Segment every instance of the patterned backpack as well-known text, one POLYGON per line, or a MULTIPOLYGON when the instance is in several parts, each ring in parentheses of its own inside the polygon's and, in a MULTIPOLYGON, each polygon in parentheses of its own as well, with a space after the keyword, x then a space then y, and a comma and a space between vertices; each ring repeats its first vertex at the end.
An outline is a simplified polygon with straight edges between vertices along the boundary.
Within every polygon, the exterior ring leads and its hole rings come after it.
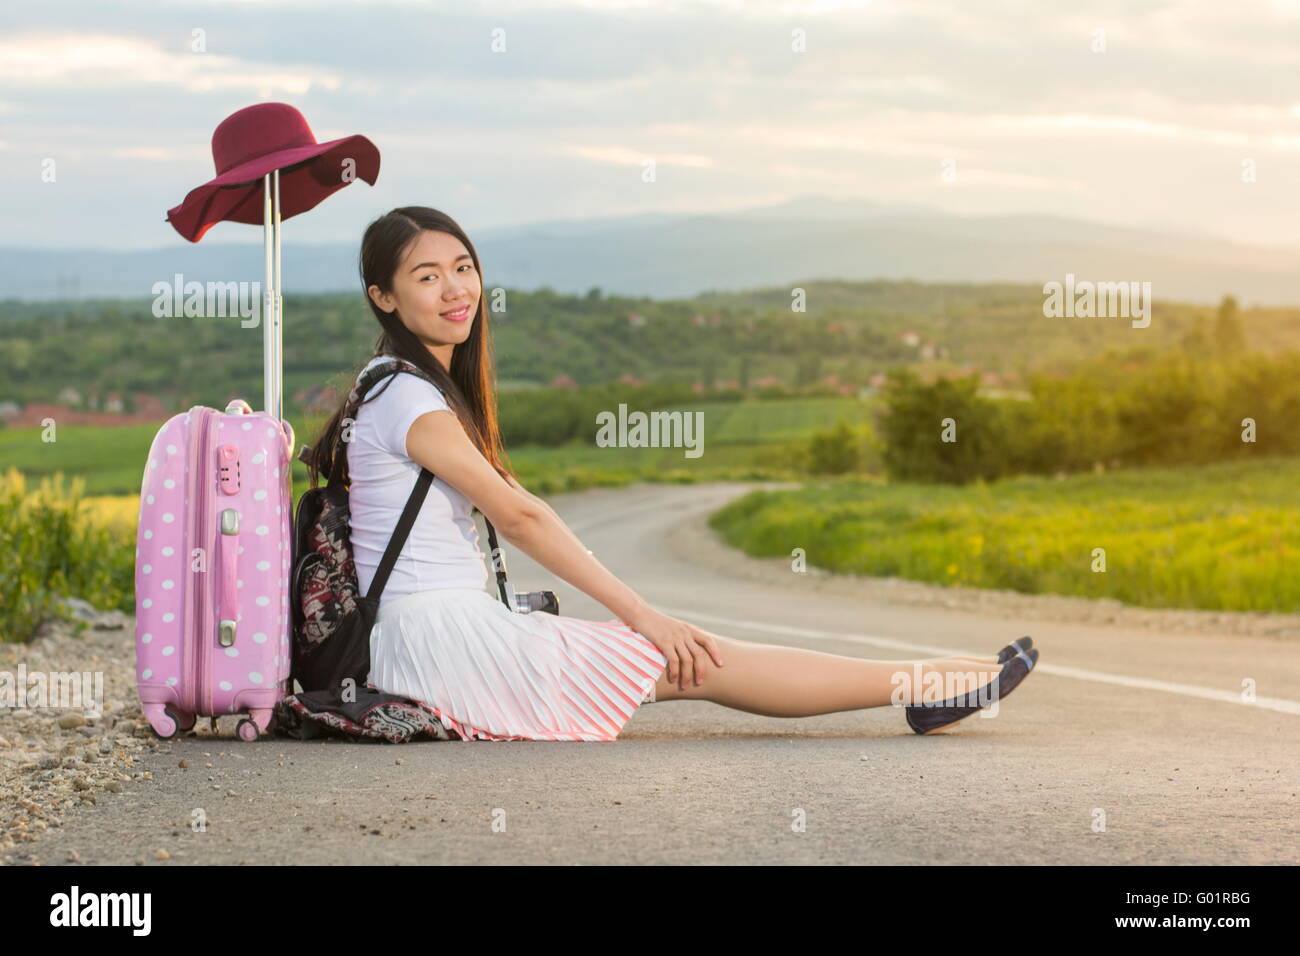
MULTIPOLYGON (((353 738, 376 738, 397 744, 423 734, 435 739, 454 739, 457 735, 444 727, 427 704, 376 690, 366 684, 370 667, 369 640, 382 591, 432 483, 432 472, 422 469, 366 595, 361 595, 350 540, 349 493, 335 470, 325 485, 307 490, 299 501, 295 521, 290 592, 293 637, 291 683, 296 680, 303 691, 286 696, 276 705, 274 731, 282 735, 304 740, 327 733, 353 738)), ((354 419, 359 402, 380 378, 404 372, 432 381, 412 364, 396 359, 367 371, 349 397, 344 416, 354 419)), ((495 534, 489 523, 490 538, 495 549, 495 534)), ((303 446, 300 461, 309 449, 303 446)))

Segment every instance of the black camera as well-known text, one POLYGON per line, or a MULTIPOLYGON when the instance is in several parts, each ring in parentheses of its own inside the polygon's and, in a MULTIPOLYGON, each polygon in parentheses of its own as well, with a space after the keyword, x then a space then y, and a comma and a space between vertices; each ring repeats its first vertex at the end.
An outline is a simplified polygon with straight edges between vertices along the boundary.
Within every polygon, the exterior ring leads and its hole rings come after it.
POLYGON ((550 590, 545 590, 526 592, 515 592, 510 588, 513 604, 513 610, 519 613, 531 613, 535 611, 541 611, 557 615, 559 614, 558 599, 555 593, 550 590))

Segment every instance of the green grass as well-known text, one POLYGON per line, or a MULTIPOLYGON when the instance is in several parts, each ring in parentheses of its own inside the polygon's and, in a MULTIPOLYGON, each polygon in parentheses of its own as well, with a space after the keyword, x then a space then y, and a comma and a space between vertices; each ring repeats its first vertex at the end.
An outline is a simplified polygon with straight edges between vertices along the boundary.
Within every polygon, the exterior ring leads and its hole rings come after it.
MULTIPOLYGON (((506 449, 524 484, 535 493, 546 494, 599 485, 616 485, 638 480, 696 481, 786 478, 799 471, 802 446, 814 430, 843 417, 852 421, 863 420, 865 404, 853 398, 699 404, 668 409, 704 413, 703 455, 686 459, 684 448, 599 448, 593 444, 597 426, 592 422, 592 442, 554 447, 524 445, 506 449)), ((42 441, 42 428, 0 430, 0 466, 15 468, 33 481, 57 474, 82 477, 86 496, 138 494, 149 447, 160 425, 143 424, 110 428, 68 425, 58 426, 53 442, 42 441)), ((324 419, 291 420, 298 446, 312 442, 324 419)), ((305 465, 293 462, 295 498, 308 487, 305 465)))
MULTIPOLYGON (((59 425, 53 442, 42 441, 42 428, 0 430, 0 466, 15 468, 30 480, 53 476, 57 473, 83 479, 85 495, 139 494, 144 466, 152 440, 161 427, 159 423, 111 427, 59 425)), ((300 445, 304 440, 297 421, 290 420, 300 445)), ((295 462, 295 474, 299 468, 305 477, 305 467, 295 462)))
POLYGON ((814 485, 800 490, 752 493, 720 510, 709 521, 730 544, 756 556, 790 556, 796 547, 804 549, 808 564, 841 573, 901 577, 925 582, 1115 599, 1136 606, 1300 613, 1300 529, 1296 506, 1300 459, 1275 458, 1182 469, 1137 469, 1056 479, 1032 476, 964 487, 848 481, 814 485), (1094 570, 1094 549, 1104 549, 1105 571, 1094 570))
MULTIPOLYGON (((0 463, 9 471, 0 474, 0 547, 10 559, 0 564, 0 641, 26 641, 44 618, 67 618, 58 605, 61 594, 80 597, 103 609, 134 610, 134 561, 136 525, 143 468, 158 424, 107 428, 59 425, 52 441, 43 441, 44 429, 0 430, 0 463)), ((589 444, 554 447, 524 446, 511 450, 510 458, 526 488, 542 495, 645 480, 681 482, 795 477, 799 463, 799 442, 782 440, 817 427, 819 416, 845 402, 823 402, 775 402, 694 406, 706 411, 704 455, 688 460, 682 448, 599 448, 589 444)), ((323 419, 292 421, 298 445, 313 442, 323 419)), ((295 503, 308 486, 306 466, 292 462, 295 503)))
POLYGON ((807 439, 815 429, 832 425, 840 416, 851 422, 865 422, 868 402, 847 398, 819 398, 735 402, 672 407, 668 410, 704 411, 705 453, 712 447, 731 444, 751 445, 807 439))
MULTIPOLYGON (((1300 535, 1294 499, 1300 483, 1300 459, 1277 458, 1196 468, 1131 470, 1075 476, 1062 481, 1033 476, 969 485, 888 484, 868 479, 834 480, 795 491, 756 492, 732 504, 710 519, 732 545, 757 555, 786 555, 802 547, 810 564, 841 573, 897 576, 929 582, 1114 599, 1140 606, 1300 612, 1300 535), (1095 548, 1105 548, 1106 572, 1092 571, 1095 548)), ((65 503, 33 510, 7 524, 10 571, 0 625, 11 638, 50 606, 51 582, 102 607, 133 608, 134 524, 143 465, 157 425, 116 428, 60 427, 54 443, 41 442, 41 429, 0 431, 0 462, 24 474, 30 486, 56 474, 78 478, 85 496, 108 496, 91 509, 97 520, 70 517, 77 509, 65 503), (20 621, 9 609, 27 606, 20 621)), ((860 423, 866 405, 850 398, 692 405, 705 413, 704 455, 691 460, 681 448, 598 448, 592 444, 508 449, 523 485, 540 495, 644 481, 802 479, 806 438, 839 418, 860 423)), ((299 444, 312 442, 321 419, 293 423, 299 444)), ((306 468, 294 461, 295 500, 307 487, 306 468)))
POLYGON ((658 481, 680 483, 728 480, 763 480, 799 477, 798 448, 760 444, 736 444, 710 447, 706 440, 704 454, 694 459, 684 457, 682 448, 600 448, 578 445, 551 448, 528 446, 509 452, 509 458, 525 487, 539 495, 578 490, 585 487, 621 485, 636 481, 658 481))

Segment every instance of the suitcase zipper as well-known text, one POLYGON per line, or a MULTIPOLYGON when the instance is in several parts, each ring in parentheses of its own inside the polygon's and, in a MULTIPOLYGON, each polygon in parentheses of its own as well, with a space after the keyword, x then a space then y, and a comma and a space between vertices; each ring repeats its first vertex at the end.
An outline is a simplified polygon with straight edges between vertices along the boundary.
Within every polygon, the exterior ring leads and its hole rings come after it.
MULTIPOLYGON (((203 548, 204 570, 200 572, 191 571, 192 596, 191 617, 195 639, 192 645, 188 670, 192 692, 190 699, 191 710, 197 716, 203 712, 204 698, 201 688, 203 658, 206 653, 207 634, 206 579, 211 572, 205 532, 206 477, 203 450, 206 446, 210 409, 200 408, 196 410, 199 418, 198 427, 192 431, 192 448, 190 468, 190 499, 192 506, 192 522, 191 547, 203 548)), ((192 549, 185 559, 192 560, 192 549)))
POLYGON ((217 413, 209 409, 203 420, 203 434, 199 452, 204 458, 200 472, 200 485, 198 493, 198 513, 203 524, 203 543, 206 569, 203 590, 203 624, 202 639, 197 658, 199 695, 206 714, 213 715, 213 703, 210 688, 206 686, 209 656, 214 626, 213 609, 215 590, 212 586, 212 578, 215 572, 213 565, 215 546, 215 533, 209 534, 207 498, 209 488, 215 477, 207 471, 212 465, 208 451, 211 422, 217 413))
POLYGON ((192 408, 190 415, 192 423, 189 432, 186 516, 188 525, 185 554, 181 558, 185 562, 187 589, 186 627, 184 631, 194 638, 185 642, 185 667, 186 689, 183 695, 184 703, 197 717, 199 708, 195 661, 198 650, 198 633, 201 628, 198 617, 200 610, 197 594, 201 580, 192 566, 192 554, 198 538, 197 502, 199 459, 198 447, 202 413, 200 409, 192 408))

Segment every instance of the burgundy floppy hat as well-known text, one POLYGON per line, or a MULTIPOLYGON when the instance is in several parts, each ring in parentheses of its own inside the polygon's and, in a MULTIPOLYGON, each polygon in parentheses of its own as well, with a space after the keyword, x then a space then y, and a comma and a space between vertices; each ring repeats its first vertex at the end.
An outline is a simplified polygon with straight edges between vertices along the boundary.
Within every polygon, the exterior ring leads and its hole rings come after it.
POLYGON ((189 192, 181 204, 169 210, 166 217, 183 237, 197 243, 216 222, 227 221, 263 225, 263 175, 279 169, 281 220, 309 210, 350 182, 344 171, 373 185, 378 177, 380 159, 377 147, 366 136, 356 135, 318 144, 304 116, 295 107, 284 103, 260 103, 234 112, 217 126, 212 137, 212 150, 217 177, 189 192), (345 169, 345 161, 352 160, 353 165, 345 169))

